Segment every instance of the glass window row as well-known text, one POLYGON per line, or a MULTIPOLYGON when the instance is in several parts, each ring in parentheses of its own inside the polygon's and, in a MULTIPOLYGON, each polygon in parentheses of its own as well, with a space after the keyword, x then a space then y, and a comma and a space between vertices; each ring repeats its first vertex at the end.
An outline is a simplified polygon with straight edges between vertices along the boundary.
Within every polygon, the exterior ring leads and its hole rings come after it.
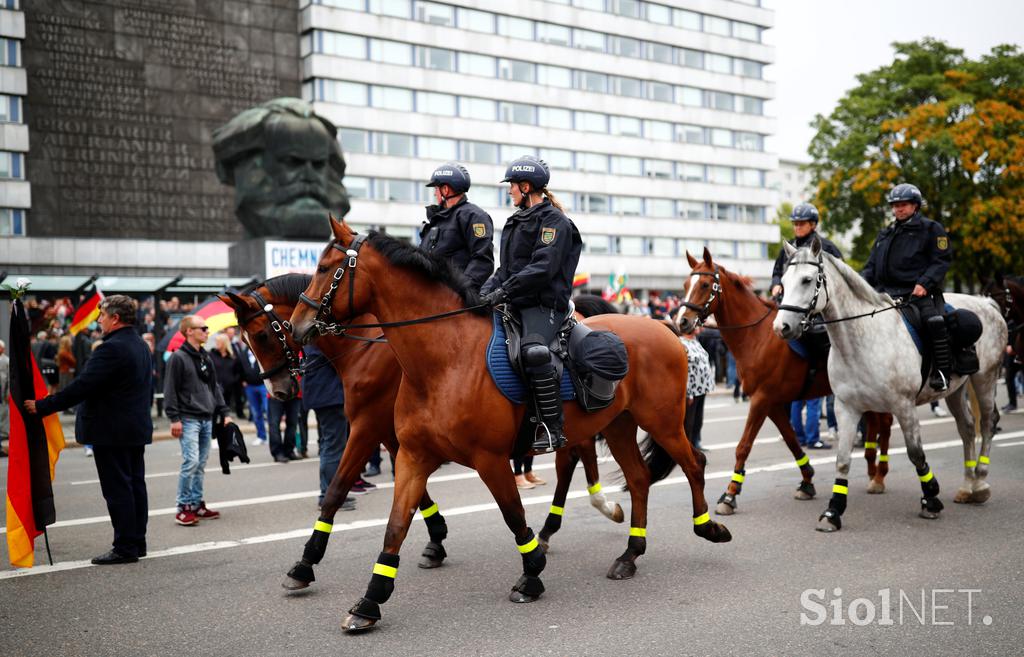
POLYGON ((0 123, 22 123, 21 97, 12 95, 0 94, 0 123))
POLYGON ((322 78, 308 81, 303 85, 303 97, 307 100, 409 112, 415 112, 490 121, 497 121, 557 129, 589 132, 757 151, 764 151, 764 136, 757 133, 598 113, 438 93, 322 78))
POLYGON ((21 209, 0 208, 0 236, 25 236, 26 232, 25 219, 25 210, 21 209))
MULTIPOLYGON (((677 48, 673 45, 566 26, 421 0, 314 0, 314 3, 412 20, 443 26, 623 56, 707 69, 717 72, 759 78, 763 76, 764 63, 729 56, 677 48)), ((760 43, 762 27, 680 9, 664 7, 670 14, 660 13, 662 20, 648 20, 667 25, 760 43)), ((647 3, 633 2, 632 4, 654 6, 647 3)))
MULTIPOLYGON (((766 223, 766 207, 751 205, 612 195, 585 192, 560 194, 555 193, 568 211, 581 213, 658 218, 677 218, 745 223, 766 223)), ((420 180, 361 177, 348 175, 343 181, 351 198, 404 203, 433 203, 433 192, 420 180)), ((474 203, 487 208, 512 207, 507 185, 473 184, 468 196, 474 203)))
POLYGON ((0 151, 0 179, 24 179, 24 154, 15 152, 4 151, 0 151))
POLYGON ((21 57, 21 43, 19 39, 4 38, 0 38, 0 66, 17 67, 22 66, 21 57))
POLYGON ((526 154, 542 157, 553 169, 632 176, 754 187, 766 187, 766 171, 758 169, 694 163, 548 148, 421 136, 338 127, 338 138, 345 153, 368 153, 442 161, 449 160, 470 163, 502 164, 526 154))
POLYGON ((755 259, 768 259, 768 245, 762 242, 663 237, 649 237, 618 235, 582 234, 584 253, 602 255, 647 256, 680 258, 685 256, 686 252, 699 257, 705 247, 709 248, 714 258, 755 259))
POLYGON ((303 37, 303 54, 314 53, 431 69, 601 93, 702 107, 725 111, 764 115, 764 100, 760 98, 602 73, 444 49, 320 30, 316 30, 303 37))

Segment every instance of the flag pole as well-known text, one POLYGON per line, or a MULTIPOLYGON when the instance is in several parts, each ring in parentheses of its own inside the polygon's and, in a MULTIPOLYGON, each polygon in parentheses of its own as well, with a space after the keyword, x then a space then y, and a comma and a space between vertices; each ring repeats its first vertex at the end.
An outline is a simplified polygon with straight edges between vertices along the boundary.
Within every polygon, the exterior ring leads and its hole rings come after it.
POLYGON ((47 553, 49 561, 49 565, 53 566, 54 564, 50 547, 47 530, 44 525, 43 530, 44 539, 47 553))

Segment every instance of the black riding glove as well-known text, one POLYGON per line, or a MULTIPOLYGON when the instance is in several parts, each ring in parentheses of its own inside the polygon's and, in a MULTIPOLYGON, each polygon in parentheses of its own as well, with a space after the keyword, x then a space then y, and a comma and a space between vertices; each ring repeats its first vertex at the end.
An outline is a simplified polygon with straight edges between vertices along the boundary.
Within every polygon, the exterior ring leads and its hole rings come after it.
POLYGON ((503 303, 508 299, 508 295, 505 289, 499 287, 488 293, 482 298, 482 302, 492 307, 503 303))

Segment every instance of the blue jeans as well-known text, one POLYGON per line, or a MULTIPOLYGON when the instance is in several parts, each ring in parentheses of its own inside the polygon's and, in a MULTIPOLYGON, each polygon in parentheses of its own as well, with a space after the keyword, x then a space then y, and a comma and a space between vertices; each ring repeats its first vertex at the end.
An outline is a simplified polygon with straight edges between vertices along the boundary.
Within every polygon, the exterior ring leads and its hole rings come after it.
POLYGON ((267 402, 267 392, 264 384, 252 385, 244 385, 245 394, 252 414, 253 421, 256 425, 257 435, 260 440, 267 440, 266 418, 267 402))
POLYGON ((185 505, 198 506, 203 500, 203 492, 204 472, 210 450, 213 423, 212 419, 202 420, 188 417, 182 419, 183 428, 180 442, 183 459, 178 482, 177 503, 179 508, 185 505))
POLYGON ((727 367, 727 376, 726 374, 727 386, 730 388, 735 388, 738 384, 736 361, 730 350, 726 353, 727 367))
POLYGON ((320 463, 319 473, 320 483, 320 503, 322 503, 327 489, 337 470, 349 436, 349 425, 342 405, 334 405, 325 407, 314 409, 318 425, 318 447, 320 463))
POLYGON ((297 435, 297 427, 301 405, 301 399, 296 398, 284 402, 274 399, 268 400, 269 449, 272 457, 294 455, 297 435), (283 436, 280 427, 282 417, 285 417, 285 431, 283 436))
POLYGON ((834 395, 828 395, 826 398, 826 407, 827 425, 829 429, 837 430, 837 421, 835 413, 834 395))
POLYGON ((820 440, 819 426, 821 410, 821 398, 794 401, 791 405, 790 420, 798 441, 802 445, 812 445, 820 440), (802 411, 806 405, 806 420, 804 419, 802 411))

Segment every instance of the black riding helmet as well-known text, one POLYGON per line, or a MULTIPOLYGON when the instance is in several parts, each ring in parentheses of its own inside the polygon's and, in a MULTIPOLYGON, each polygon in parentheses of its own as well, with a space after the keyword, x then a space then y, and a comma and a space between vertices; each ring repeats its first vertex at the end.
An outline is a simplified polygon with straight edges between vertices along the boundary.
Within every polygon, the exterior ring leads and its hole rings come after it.
MULTIPOLYGON (((457 196, 469 191, 471 184, 471 180, 468 170, 460 164, 455 162, 445 162, 434 170, 426 187, 440 187, 443 185, 449 185, 453 192, 452 196, 457 196)), ((442 206, 445 205, 449 197, 442 196, 442 206)))
POLYGON ((550 171, 547 163, 536 157, 529 155, 524 155, 512 161, 507 167, 505 177, 501 182, 529 182, 534 191, 541 191, 546 187, 550 179, 550 171))
POLYGON ((819 212, 815 206, 809 203, 800 203, 795 206, 792 211, 790 217, 791 221, 811 221, 817 224, 820 220, 819 212))
POLYGON ((899 202, 911 202, 916 203, 920 207, 923 202, 923 198, 921 192, 915 185, 907 183, 902 183, 894 187, 889 193, 887 197, 887 203, 892 204, 899 202))

